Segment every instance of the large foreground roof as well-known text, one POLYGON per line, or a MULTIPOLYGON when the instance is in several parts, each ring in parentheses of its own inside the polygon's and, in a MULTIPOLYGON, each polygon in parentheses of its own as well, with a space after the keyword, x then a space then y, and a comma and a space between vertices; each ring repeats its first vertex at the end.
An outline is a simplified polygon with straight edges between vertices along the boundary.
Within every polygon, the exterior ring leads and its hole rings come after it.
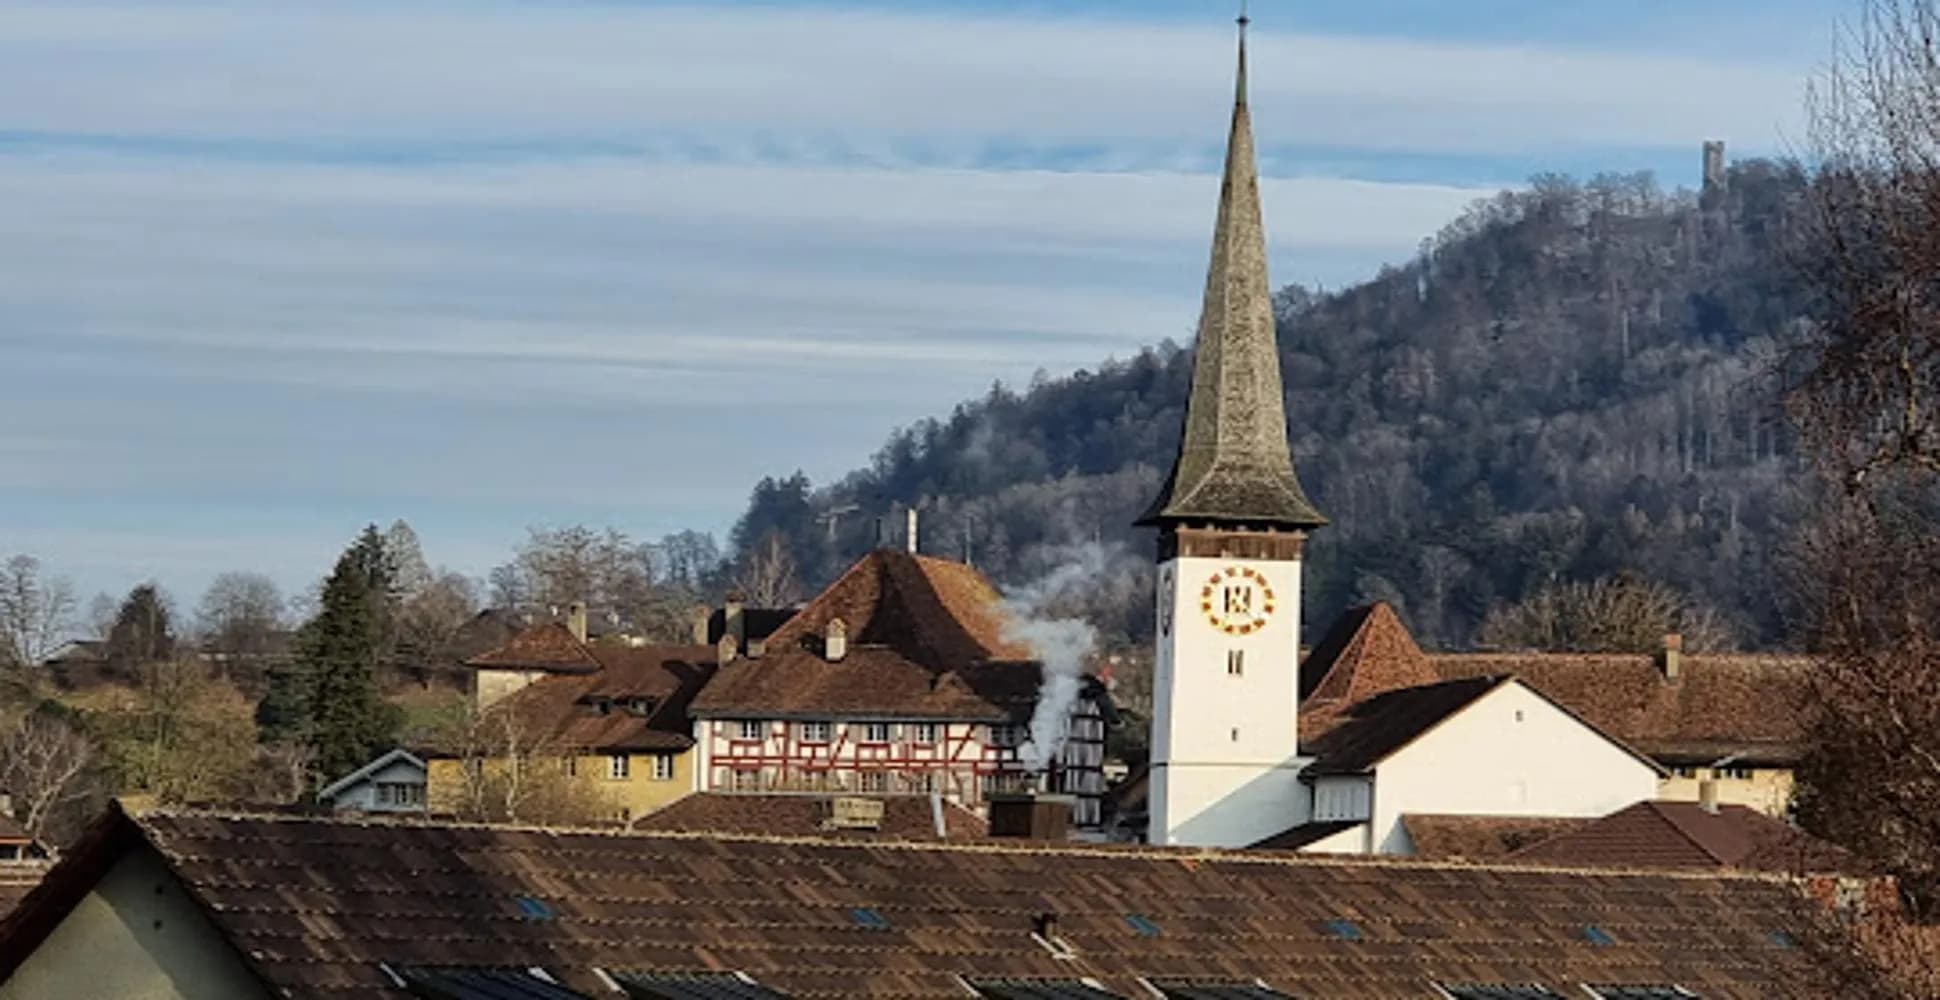
POLYGON ((1572 996, 1586 983, 1681 986, 1707 998, 1795 996, 1806 954, 1783 934, 1800 897, 1784 879, 1720 873, 1648 873, 1311 858, 1299 855, 993 842, 933 843, 547 830, 532 828, 182 813, 128 817, 113 812, 0 928, 0 975, 9 975, 121 855, 153 850, 246 964, 273 991, 287 996, 398 997, 409 995, 394 974, 410 969, 540 969, 585 996, 608 997, 627 974, 740 974, 784 996, 965 996, 964 980, 1092 980, 1110 996, 1151 996, 1140 980, 1258 981, 1289 996, 1434 996, 1434 983, 1542 984, 1572 996))

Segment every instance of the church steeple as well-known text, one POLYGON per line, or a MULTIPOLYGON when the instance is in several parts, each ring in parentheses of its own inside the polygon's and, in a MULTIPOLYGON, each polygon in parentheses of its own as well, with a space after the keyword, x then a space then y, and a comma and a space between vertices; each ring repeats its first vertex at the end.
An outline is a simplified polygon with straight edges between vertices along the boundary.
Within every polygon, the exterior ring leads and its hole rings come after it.
POLYGON ((1289 448, 1247 93, 1246 16, 1241 13, 1236 90, 1212 251, 1198 330, 1191 388, 1179 452, 1167 484, 1138 523, 1145 525, 1189 523, 1305 530, 1327 523, 1306 496, 1295 473, 1289 448))

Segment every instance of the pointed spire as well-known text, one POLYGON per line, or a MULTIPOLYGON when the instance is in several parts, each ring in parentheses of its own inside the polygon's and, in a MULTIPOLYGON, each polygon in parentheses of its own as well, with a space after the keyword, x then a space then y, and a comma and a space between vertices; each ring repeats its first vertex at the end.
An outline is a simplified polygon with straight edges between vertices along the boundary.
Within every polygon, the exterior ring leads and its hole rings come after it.
POLYGON ((1242 8, 1234 105, 1210 264, 1197 336, 1192 381, 1179 453, 1166 487, 1138 523, 1219 523, 1301 529, 1319 527, 1327 522, 1306 497, 1295 474, 1289 448, 1246 83, 1245 31, 1249 21, 1242 8))

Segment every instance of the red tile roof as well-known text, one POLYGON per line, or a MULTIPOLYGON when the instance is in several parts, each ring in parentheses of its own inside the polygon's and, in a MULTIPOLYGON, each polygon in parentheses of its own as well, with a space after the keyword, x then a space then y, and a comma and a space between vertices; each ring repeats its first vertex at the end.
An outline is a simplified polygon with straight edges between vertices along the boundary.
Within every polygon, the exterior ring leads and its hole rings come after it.
POLYGON ((1328 713, 1301 717, 1302 752, 1316 757, 1305 773, 1317 775, 1362 773, 1507 681, 1506 677, 1462 679, 1388 691, 1328 713))
MULTIPOLYGON (((590 671, 559 672, 540 678, 503 699, 494 709, 520 713, 529 723, 551 733, 554 741, 563 747, 600 752, 624 751, 681 750, 693 745, 689 705, 715 671, 715 650, 704 646, 642 646, 579 643, 560 626, 544 625, 520 632, 521 638, 540 632, 542 641, 521 646, 527 655, 535 649, 551 648, 568 654, 573 648, 557 645, 547 633, 557 629, 596 667, 590 671), (644 715, 631 708, 632 699, 648 699, 652 708, 644 715)), ((553 662, 570 662, 568 655, 559 655, 553 662)), ((511 653, 497 661, 509 662, 511 653)))
POLYGON ((1414 847, 1414 856, 1427 859, 1486 861, 1495 860, 1568 831, 1579 828, 1592 820, 1559 817, 1448 815, 1444 814, 1404 814, 1400 821, 1414 847))
POLYGON ((1618 739, 1666 764, 1705 764, 1736 753, 1741 763, 1785 766, 1795 762, 1803 746, 1809 703, 1805 694, 1810 662, 1802 657, 1771 655, 1683 655, 1677 679, 1667 679, 1655 658, 1646 654, 1437 654, 1430 657, 1438 672, 1446 678, 1489 676, 1510 673, 1618 739))
POLYGON ((1040 672, 1027 647, 1005 638, 1001 598, 988 581, 970 567, 950 561, 884 550, 870 553, 769 637, 761 657, 742 657, 726 665, 694 702, 695 714, 703 716, 818 717, 827 715, 921 717, 995 721, 1013 718, 1033 704, 1040 672), (821 646, 828 624, 839 617, 847 628, 848 650, 840 662, 827 659, 821 646))
POLYGON ((1773 937, 1793 920, 1800 896, 1786 880, 1747 875, 1602 872, 1310 858, 1288 854, 1089 847, 989 841, 966 844, 561 831, 530 828, 187 813, 109 817, 0 928, 0 979, 12 973, 122 855, 152 850, 265 986, 286 996, 403 997, 382 966, 542 967, 569 981, 586 981, 594 968, 651 972, 739 971, 787 995, 802 997, 961 996, 959 977, 1093 977, 1123 996, 1142 995, 1137 978, 1254 980, 1296 996, 1426 996, 1435 980, 1539 983, 1567 992, 1583 982, 1678 983, 1711 1000, 1792 995, 1807 974, 1808 952, 1773 937), (1033 917, 1050 912, 1072 957, 1057 957, 1032 939, 1033 917), (1589 924, 1608 934, 1607 943, 1585 940, 1589 924), (867 907, 880 922, 858 920, 856 910, 867 907))
POLYGON ((1381 692, 1436 683, 1442 679, 1391 607, 1384 601, 1345 612, 1300 666, 1302 708, 1354 703, 1381 692))
POLYGON ((1796 829, 1782 821, 1743 806, 1721 805, 1714 814, 1696 803, 1647 801, 1637 804, 1511 854, 1511 861, 1576 866, 1613 866, 1631 868, 1729 868, 1794 873, 1867 873, 1847 851, 1796 829))
POLYGON ((764 834, 782 836, 824 836, 933 841, 939 839, 962 840, 986 837, 988 824, 975 813, 950 801, 940 802, 947 838, 937 838, 932 800, 919 796, 882 797, 884 816, 877 830, 835 830, 827 824, 834 796, 797 794, 736 794, 703 792, 691 794, 636 821, 636 830, 764 834))
POLYGON ((601 663, 587 643, 578 639, 566 625, 559 623, 547 623, 520 629, 505 644, 468 659, 465 664, 474 668, 575 673, 588 673, 600 669, 601 663))

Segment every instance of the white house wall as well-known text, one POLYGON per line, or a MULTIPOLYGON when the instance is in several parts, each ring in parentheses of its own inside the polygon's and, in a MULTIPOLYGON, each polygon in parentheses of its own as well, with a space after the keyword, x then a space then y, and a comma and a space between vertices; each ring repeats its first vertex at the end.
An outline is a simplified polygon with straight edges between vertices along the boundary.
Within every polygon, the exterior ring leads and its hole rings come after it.
POLYGON ((1403 853, 1409 846, 1398 822, 1403 813, 1585 817, 1600 817, 1656 795, 1658 776, 1656 770, 1515 681, 1501 685, 1379 763, 1373 782, 1373 838, 1379 853, 1403 853))

